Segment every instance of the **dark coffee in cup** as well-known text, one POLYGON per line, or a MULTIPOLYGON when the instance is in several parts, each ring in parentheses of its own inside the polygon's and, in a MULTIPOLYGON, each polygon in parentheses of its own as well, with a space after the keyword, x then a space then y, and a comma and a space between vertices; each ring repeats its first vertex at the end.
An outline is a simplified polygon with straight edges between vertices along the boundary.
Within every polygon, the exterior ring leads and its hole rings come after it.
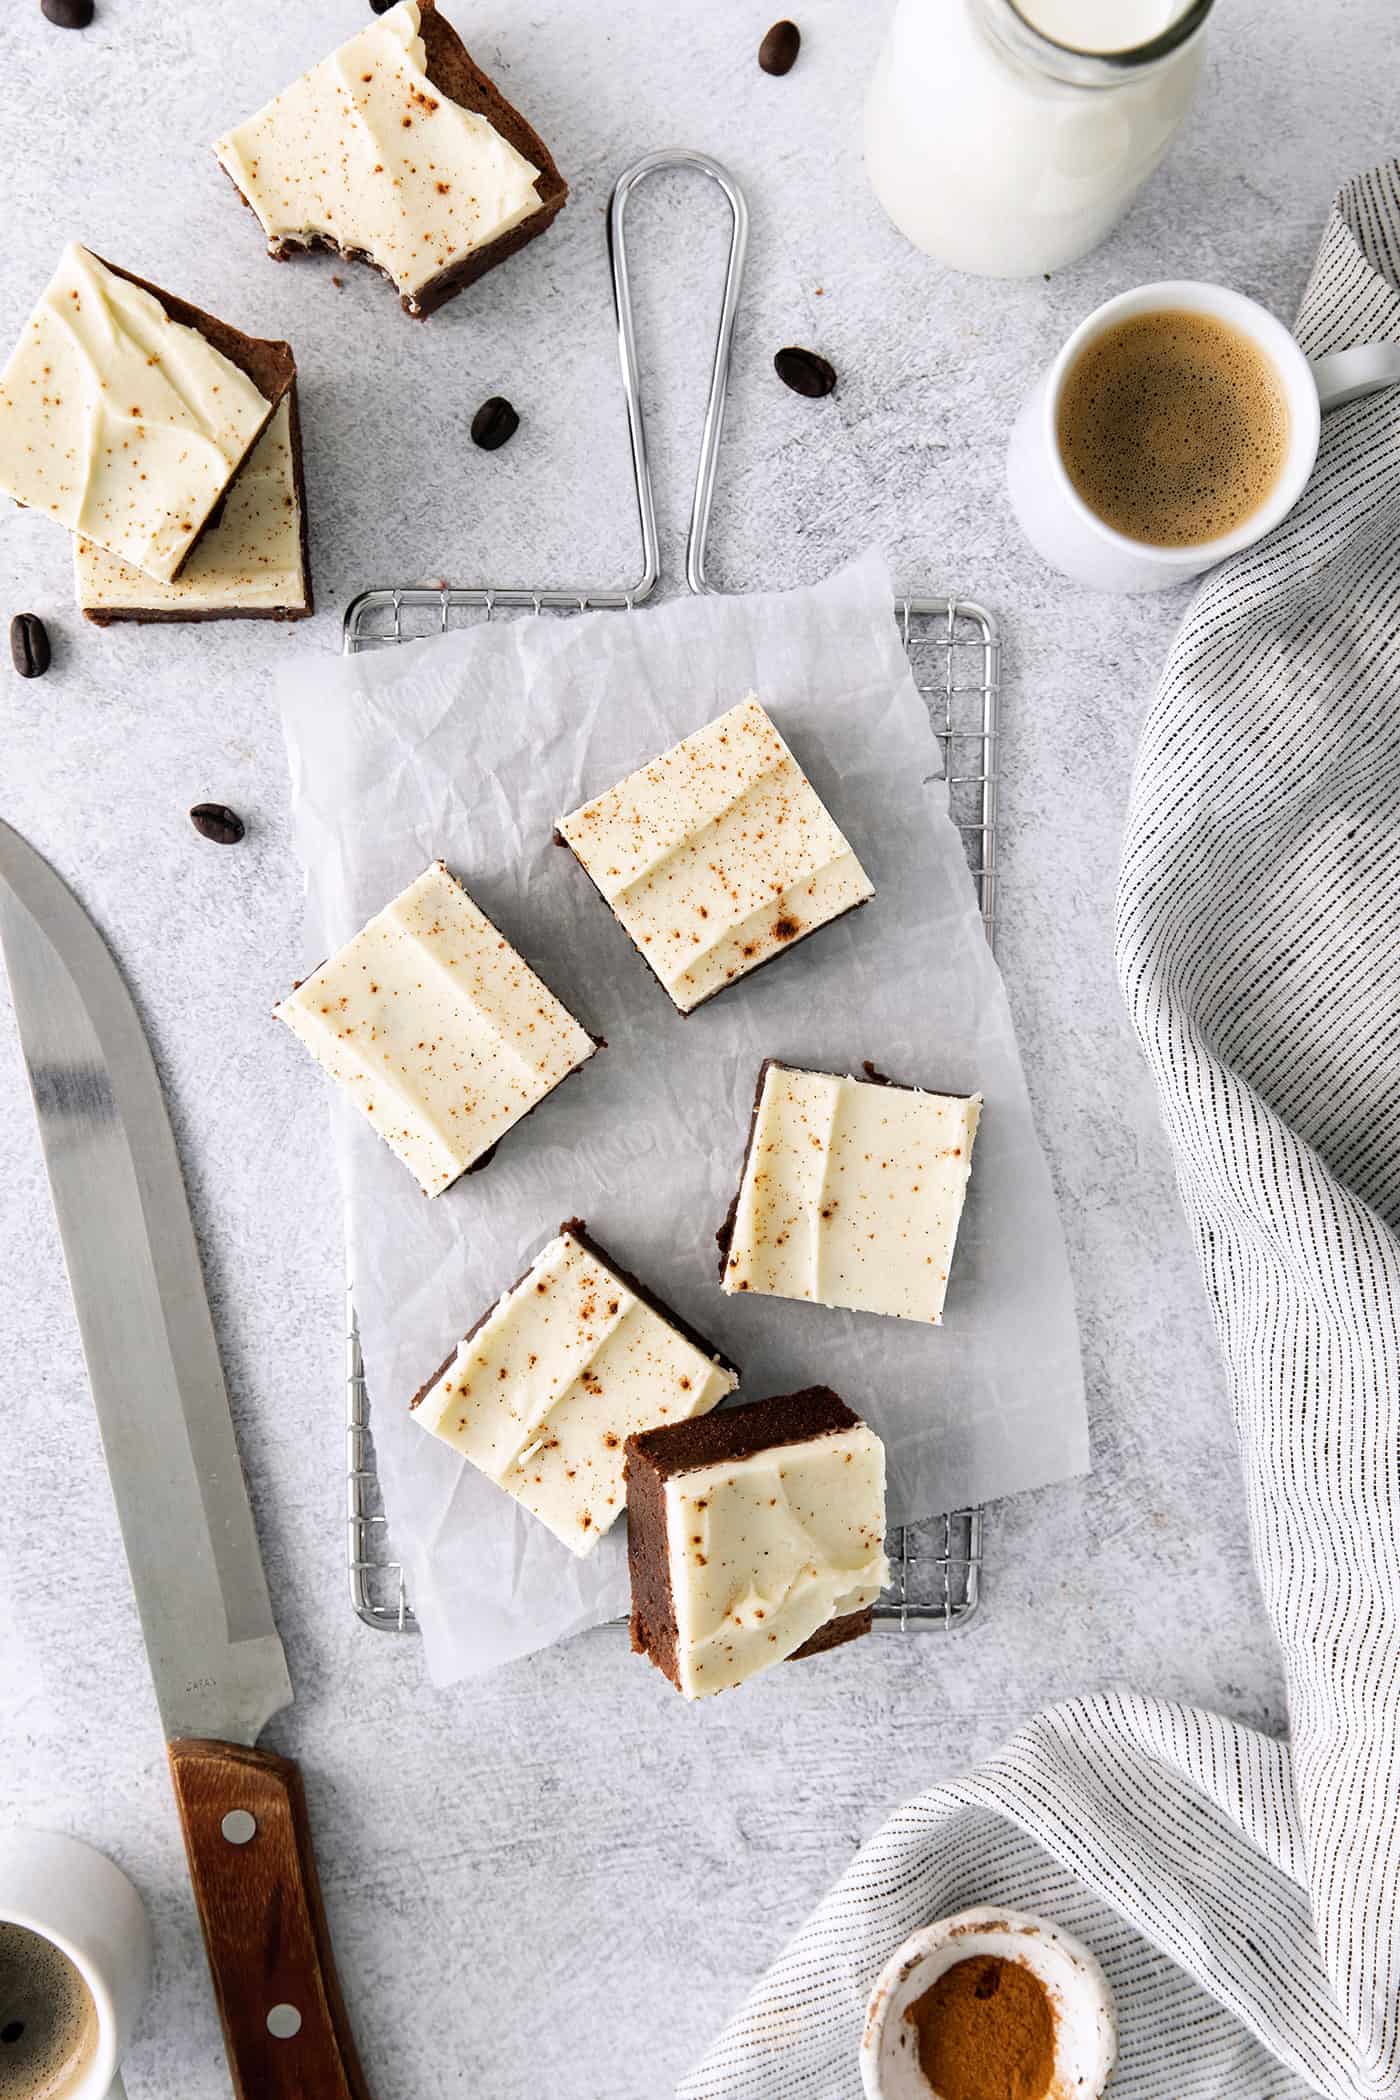
POLYGON ((38 1933, 12 1923, 0 1922, 0 2100, 68 2100, 91 2070, 99 2047, 99 2023, 94 1999, 78 1969, 58 1947, 38 1933))
POLYGON ((1056 425, 1059 453, 1077 495, 1108 527, 1154 547, 1189 547, 1217 539, 1245 523, 1274 494, 1287 459, 1290 435, 1289 405, 1273 363, 1249 334, 1212 314, 1190 310, 1167 310, 1130 316, 1109 326, 1078 353, 1062 383, 1056 425))

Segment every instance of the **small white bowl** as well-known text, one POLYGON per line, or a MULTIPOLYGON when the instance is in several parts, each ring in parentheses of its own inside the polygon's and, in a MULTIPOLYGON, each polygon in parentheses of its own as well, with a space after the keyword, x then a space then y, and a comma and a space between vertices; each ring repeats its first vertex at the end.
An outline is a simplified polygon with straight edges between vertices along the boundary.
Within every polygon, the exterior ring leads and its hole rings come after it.
POLYGON ((903 2017, 906 2011, 946 1970, 976 1955, 1022 1962, 1046 1986, 1056 2017, 1055 2068, 1046 2100, 1098 2100, 1115 2063, 1116 2035, 1110 1990, 1099 1963, 1088 1949, 1050 1921, 999 1908, 980 1906, 936 1923, 909 1938, 880 1974, 869 1999, 859 2064, 868 2100, 940 2100, 919 2067, 917 2029, 903 2017))

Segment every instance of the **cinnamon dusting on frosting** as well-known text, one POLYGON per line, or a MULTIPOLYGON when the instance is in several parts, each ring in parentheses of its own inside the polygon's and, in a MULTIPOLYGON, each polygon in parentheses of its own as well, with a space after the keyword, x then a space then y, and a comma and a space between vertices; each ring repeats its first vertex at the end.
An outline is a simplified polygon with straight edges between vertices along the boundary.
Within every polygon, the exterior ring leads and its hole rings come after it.
POLYGON ((672 1410, 656 1396, 682 1386, 687 1396, 678 1416, 704 1415, 737 1384, 737 1374, 712 1356, 638 1292, 568 1227, 542 1251, 525 1275, 497 1303, 418 1401, 414 1418, 479 1468, 541 1520, 576 1554, 591 1552, 622 1506, 624 1446, 627 1436, 654 1425, 672 1410), (494 1375, 480 1401, 463 1413, 464 1387, 453 1391, 464 1349, 494 1375))
POLYGON ((682 1012, 689 1012, 728 983, 875 894, 867 875, 765 710, 753 695, 628 778, 559 821, 558 829, 682 1012))

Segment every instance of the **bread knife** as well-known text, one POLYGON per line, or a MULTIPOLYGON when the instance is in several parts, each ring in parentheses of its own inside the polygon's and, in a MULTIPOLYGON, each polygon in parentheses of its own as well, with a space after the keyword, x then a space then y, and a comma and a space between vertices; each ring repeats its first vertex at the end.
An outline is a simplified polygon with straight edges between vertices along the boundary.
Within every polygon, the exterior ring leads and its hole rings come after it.
POLYGON ((169 1755, 170 1770, 235 2090, 241 2100, 369 2100, 335 1972, 297 1765, 256 1747, 265 1723, 293 1699, 283 1648, 276 1633, 176 1149, 157 1073, 134 1003, 104 942, 65 884, 18 833, 0 821, 0 937, 94 1401, 169 1755))

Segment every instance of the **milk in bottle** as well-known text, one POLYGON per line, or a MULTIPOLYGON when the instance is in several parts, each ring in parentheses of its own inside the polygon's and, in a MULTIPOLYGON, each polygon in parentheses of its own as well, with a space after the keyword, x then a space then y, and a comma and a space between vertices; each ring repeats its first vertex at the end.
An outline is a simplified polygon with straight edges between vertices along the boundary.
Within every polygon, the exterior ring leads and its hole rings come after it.
POLYGON ((1190 102, 1202 61, 1202 33, 1212 0, 919 0, 898 0, 865 106, 865 145, 868 177, 889 217, 919 248, 956 269, 992 276, 1027 276, 1056 269, 1086 254, 1105 237, 1165 152, 1190 102))

